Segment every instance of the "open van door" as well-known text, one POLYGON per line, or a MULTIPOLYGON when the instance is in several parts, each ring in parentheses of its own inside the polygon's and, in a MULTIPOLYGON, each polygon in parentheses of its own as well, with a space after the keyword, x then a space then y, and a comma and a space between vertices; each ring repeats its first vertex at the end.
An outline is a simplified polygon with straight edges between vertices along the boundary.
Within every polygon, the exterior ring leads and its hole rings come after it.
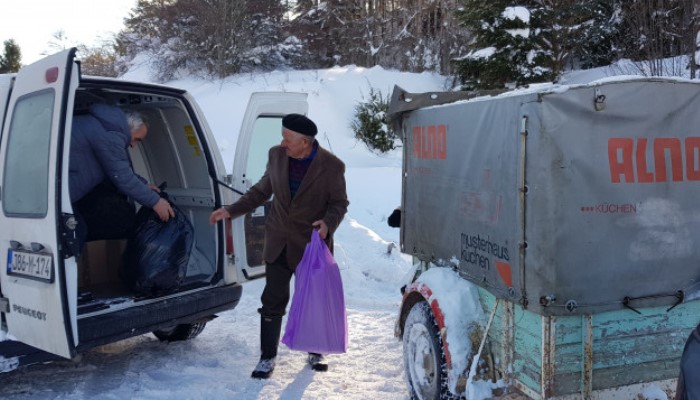
POLYGON ((45 58, 21 69, 16 76, 7 108, 0 144, 0 256, 4 263, 0 271, 0 309, 6 322, 9 334, 17 340, 50 353, 69 358, 75 355, 77 279, 75 260, 60 240, 64 225, 71 225, 75 220, 69 218, 70 203, 68 189, 68 151, 63 148, 69 141, 74 95, 79 79, 79 71, 74 61, 76 49, 70 49, 45 58))
MULTIPOLYGON (((262 177, 266 168, 268 157, 268 150, 273 146, 281 143, 282 118, 287 114, 292 113, 306 114, 308 110, 307 93, 267 92, 265 93, 252 93, 243 121, 237 144, 234 162, 232 184, 234 189, 243 194, 262 177)), ((245 281, 264 276, 265 270, 262 255, 264 239, 265 218, 270 208, 270 201, 256 210, 240 218, 234 219, 231 225, 235 255, 235 262, 239 279, 245 281)), ((242 196, 236 193, 234 201, 242 196)))

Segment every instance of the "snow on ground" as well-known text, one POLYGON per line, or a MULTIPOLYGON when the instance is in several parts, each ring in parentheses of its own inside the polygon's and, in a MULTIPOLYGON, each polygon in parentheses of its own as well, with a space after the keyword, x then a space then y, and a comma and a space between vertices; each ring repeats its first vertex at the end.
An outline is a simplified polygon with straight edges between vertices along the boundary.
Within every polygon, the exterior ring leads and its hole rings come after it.
POLYGON ((329 369, 328 373, 315 373, 306 366, 305 354, 291 351, 281 344, 276 368, 272 378, 266 381, 253 380, 249 376, 259 357, 259 317, 256 311, 264 282, 256 281, 247 285, 243 299, 236 310, 226 312, 209 324, 200 336, 190 342, 161 343, 151 335, 145 335, 101 347, 87 353, 77 362, 64 362, 32 367, 0 376, 0 396, 4 399, 273 399, 407 399, 407 393, 404 381, 400 342, 392 336, 398 296, 398 290, 386 294, 381 302, 377 300, 370 304, 347 297, 349 344, 347 354, 328 356, 329 369))
POLYGON ((386 243, 369 230, 348 217, 338 232, 338 262, 344 282, 348 318, 349 340, 347 355, 328 355, 329 371, 325 373, 312 372, 306 365, 305 353, 291 351, 281 344, 277 366, 272 378, 266 381, 253 380, 249 376, 259 357, 259 316, 256 311, 264 283, 261 279, 246 284, 241 302, 236 309, 223 313, 208 325, 200 336, 188 342, 161 343, 153 335, 145 335, 100 347, 88 352, 77 362, 68 361, 31 367, 0 375, 0 398, 7 399, 316 399, 408 399, 404 380, 401 344, 394 336, 394 324, 401 297, 399 291, 405 271, 410 267, 410 260, 396 252, 386 254, 386 243))
MULTIPOLYGON (((241 302, 236 309, 224 313, 208 324, 201 335, 188 342, 162 343, 149 334, 93 349, 77 360, 34 366, 0 375, 0 398, 7 399, 384 399, 408 399, 408 392, 404 379, 401 341, 394 337, 394 326, 401 298, 399 289, 406 281, 412 260, 395 249, 388 254, 389 243, 399 244, 399 230, 388 227, 385 219, 401 201, 401 150, 377 156, 355 139, 349 126, 353 108, 373 88, 388 96, 395 83, 412 92, 443 90, 445 79, 439 75, 402 73, 378 68, 367 69, 350 66, 325 70, 278 72, 256 75, 242 75, 215 81, 184 79, 169 83, 190 91, 203 109, 228 169, 232 168, 238 129, 250 94, 257 91, 296 91, 309 93, 309 116, 318 124, 320 145, 330 149, 346 163, 346 178, 350 203, 348 214, 336 233, 335 255, 343 278, 348 318, 349 340, 347 354, 328 356, 329 372, 316 374, 306 366, 305 354, 289 350, 281 343, 277 366, 271 379, 264 381, 253 380, 249 376, 259 357, 259 299, 264 283, 261 279, 245 285, 241 302)), ((149 81, 146 68, 135 68, 124 79, 149 81)))

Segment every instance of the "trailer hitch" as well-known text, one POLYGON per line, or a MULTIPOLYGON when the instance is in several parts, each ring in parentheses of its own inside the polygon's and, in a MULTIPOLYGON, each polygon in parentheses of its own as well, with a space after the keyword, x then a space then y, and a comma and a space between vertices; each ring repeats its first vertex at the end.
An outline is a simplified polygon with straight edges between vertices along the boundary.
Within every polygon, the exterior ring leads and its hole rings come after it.
POLYGON ((673 305, 665 310, 668 312, 683 302, 684 298, 684 293, 681 289, 672 294, 662 294, 645 296, 635 297, 625 296, 622 302, 623 306, 641 315, 642 313, 630 304, 633 301, 647 299, 652 299, 668 297, 675 297, 676 299, 673 305))

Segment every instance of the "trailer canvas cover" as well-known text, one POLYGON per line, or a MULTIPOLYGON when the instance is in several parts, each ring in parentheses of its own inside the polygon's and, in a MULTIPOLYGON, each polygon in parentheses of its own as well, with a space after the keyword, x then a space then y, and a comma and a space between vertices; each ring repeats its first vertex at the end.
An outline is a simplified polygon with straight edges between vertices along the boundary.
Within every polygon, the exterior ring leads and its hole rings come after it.
POLYGON ((542 315, 589 314, 607 310, 674 304, 697 295, 695 285, 700 275, 700 215, 696 207, 700 192, 700 82, 661 78, 619 78, 575 86, 549 85, 522 91, 419 109, 406 114, 403 122, 404 142, 404 183, 402 237, 403 250, 420 258, 458 266, 460 274, 500 297, 515 301, 542 315))

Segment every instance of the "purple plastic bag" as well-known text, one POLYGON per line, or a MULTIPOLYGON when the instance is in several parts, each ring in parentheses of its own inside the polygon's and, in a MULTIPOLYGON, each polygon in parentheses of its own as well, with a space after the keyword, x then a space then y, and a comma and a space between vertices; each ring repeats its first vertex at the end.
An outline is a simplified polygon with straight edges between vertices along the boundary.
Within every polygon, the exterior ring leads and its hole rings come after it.
POLYGON ((314 230, 311 238, 311 242, 307 244, 302 259, 296 269, 295 290, 289 312, 282 343, 294 350, 324 354, 347 352, 347 321, 342 282, 338 266, 328 248, 319 236, 318 231, 314 230))

